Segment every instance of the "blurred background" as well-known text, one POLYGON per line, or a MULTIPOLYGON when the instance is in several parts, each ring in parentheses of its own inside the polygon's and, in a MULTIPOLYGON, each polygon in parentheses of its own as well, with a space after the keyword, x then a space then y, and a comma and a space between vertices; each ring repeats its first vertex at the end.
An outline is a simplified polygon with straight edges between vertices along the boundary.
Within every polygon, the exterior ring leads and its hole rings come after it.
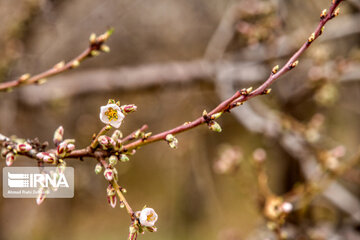
MULTIPOLYGON (((216 0, 103 0, 63 0, 0 0, 0 81, 10 81, 25 73, 35 74, 50 68, 60 61, 71 59, 87 48, 90 33, 102 34, 111 26, 116 30, 108 41, 111 52, 85 61, 79 68, 52 78, 42 86, 26 86, 7 93, 0 93, 0 133, 51 142, 54 130, 60 125, 65 126, 65 138, 74 138, 78 148, 88 146, 92 135, 104 126, 99 119, 99 107, 106 104, 108 99, 113 98, 124 104, 136 104, 139 111, 128 116, 120 129, 125 135, 147 123, 151 132, 158 133, 199 117, 205 108, 209 111, 240 88, 260 85, 268 76, 273 66, 283 64, 310 35, 318 23, 321 11, 330 6, 330 0, 274 0, 270 1, 216 0)), ((118 164, 119 184, 127 189, 126 197, 134 210, 141 210, 144 205, 154 208, 159 215, 158 232, 141 235, 138 239, 200 239, 276 239, 275 234, 267 228, 269 220, 264 203, 267 199, 258 188, 259 169, 252 156, 255 149, 262 148, 268 153, 264 166, 268 179, 268 185, 275 196, 292 196, 289 200, 294 208, 283 228, 291 239, 360 239, 360 169, 356 156, 360 141, 360 48, 360 0, 350 0, 341 4, 341 14, 327 24, 325 31, 300 60, 299 66, 274 84, 270 95, 253 99, 218 120, 224 131, 219 134, 201 126, 178 136, 179 148, 173 151, 164 141, 141 147, 129 162, 118 164), (301 187, 310 191, 310 196, 301 187)), ((75 168, 75 197, 71 199, 47 199, 38 207, 33 199, 0 199, 0 239, 126 239, 130 222, 126 211, 118 207, 113 209, 107 204, 106 195, 107 184, 103 177, 94 174, 95 159, 86 159, 82 162, 68 159, 67 164, 75 168)), ((19 157, 13 166, 37 166, 33 160, 19 157)))

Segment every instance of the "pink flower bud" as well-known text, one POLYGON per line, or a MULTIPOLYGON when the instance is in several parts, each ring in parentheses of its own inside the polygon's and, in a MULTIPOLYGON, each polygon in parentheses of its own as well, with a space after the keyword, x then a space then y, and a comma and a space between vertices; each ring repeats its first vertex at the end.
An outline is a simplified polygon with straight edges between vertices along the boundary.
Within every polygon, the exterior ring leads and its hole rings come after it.
POLYGON ((8 154, 7 152, 6 159, 6 164, 8 167, 12 165, 15 159, 15 154, 13 152, 9 152, 8 154))
POLYGON ((54 134, 53 139, 54 144, 57 145, 61 142, 63 141, 64 129, 62 126, 60 126, 55 130, 54 134))
POLYGON ((69 153, 75 149, 75 145, 73 144, 68 144, 67 147, 67 152, 69 153))
POLYGON ((108 148, 112 148, 116 146, 116 142, 110 137, 105 135, 101 135, 100 137, 99 135, 98 141, 100 144, 101 145, 106 149, 108 148))
POLYGON ((112 208, 115 208, 116 207, 117 199, 115 195, 111 196, 107 196, 107 197, 108 202, 112 208))
POLYGON ((121 106, 121 108, 122 112, 127 113, 129 113, 133 112, 137 110, 137 106, 133 104, 129 104, 131 105, 125 105, 121 106))
POLYGON ((46 196, 45 189, 41 188, 40 190, 39 188, 39 194, 37 198, 36 197, 36 201, 37 205, 39 205, 45 200, 46 196))
POLYGON ((16 148, 18 152, 22 152, 22 153, 30 151, 32 148, 32 146, 27 143, 21 143, 23 144, 18 144, 16 147, 16 148))
POLYGON ((114 174, 113 170, 108 168, 108 170, 107 168, 104 172, 104 176, 106 180, 111 181, 114 179, 114 174))
POLYGON ((48 163, 55 163, 56 157, 53 153, 42 152, 41 154, 39 153, 38 152, 37 157, 43 161, 43 162, 48 163))

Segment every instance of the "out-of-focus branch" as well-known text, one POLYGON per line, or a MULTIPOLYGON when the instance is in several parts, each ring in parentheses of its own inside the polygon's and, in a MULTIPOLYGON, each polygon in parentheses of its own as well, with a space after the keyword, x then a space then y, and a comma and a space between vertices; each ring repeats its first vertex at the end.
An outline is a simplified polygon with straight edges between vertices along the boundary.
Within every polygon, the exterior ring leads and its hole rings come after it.
MULTIPOLYGON (((245 48, 238 54, 227 54, 226 59, 214 61, 203 59, 199 59, 190 61, 143 65, 135 67, 123 67, 116 69, 109 69, 87 70, 65 74, 53 77, 51 82, 47 83, 46 86, 30 86, 21 89, 21 99, 25 104, 36 105, 56 99, 67 98, 82 94, 101 91, 118 90, 136 90, 153 87, 165 84, 186 84, 193 83, 197 81, 211 81, 219 76, 232 78, 238 82, 260 82, 267 75, 266 66, 263 62, 272 59, 287 56, 295 48, 293 39, 298 39, 301 33, 295 32, 286 37, 282 37, 272 45, 268 47, 260 44, 255 48, 245 48), (239 55, 242 60, 233 60, 239 55), (268 51, 271 47, 275 51, 268 51)), ((358 33, 360 32, 360 25, 356 23, 360 22, 360 15, 342 16, 335 22, 326 28, 326 34, 318 41, 328 41, 358 33)), ((340 81, 356 80, 360 79, 360 73, 355 65, 350 70, 345 72, 340 81)))
POLYGON ((108 31, 97 37, 94 33, 90 37, 90 42, 89 47, 85 50, 79 55, 73 59, 66 63, 64 61, 60 62, 50 69, 36 75, 32 76, 29 74, 25 74, 17 79, 8 82, 0 83, 0 91, 10 91, 14 88, 21 86, 33 84, 41 84, 45 82, 47 78, 51 77, 64 72, 68 70, 73 69, 79 66, 81 62, 90 57, 99 55, 100 51, 107 52, 109 51, 109 47, 103 44, 109 37, 112 33, 112 30, 108 30, 108 31))

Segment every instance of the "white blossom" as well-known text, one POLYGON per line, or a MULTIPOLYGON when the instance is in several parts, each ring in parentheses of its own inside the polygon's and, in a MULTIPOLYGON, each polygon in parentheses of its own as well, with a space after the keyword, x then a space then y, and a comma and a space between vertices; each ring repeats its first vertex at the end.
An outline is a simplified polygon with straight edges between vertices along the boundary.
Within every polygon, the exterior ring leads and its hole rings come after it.
POLYGON ((104 106, 101 106, 100 111, 100 119, 103 123, 108 124, 116 128, 119 128, 125 116, 124 115, 121 111, 120 107, 118 105, 114 104, 108 104, 104 106))
POLYGON ((149 208, 145 208, 141 211, 139 219, 142 226, 150 227, 154 226, 154 225, 158 218, 158 216, 154 210, 155 209, 149 208))

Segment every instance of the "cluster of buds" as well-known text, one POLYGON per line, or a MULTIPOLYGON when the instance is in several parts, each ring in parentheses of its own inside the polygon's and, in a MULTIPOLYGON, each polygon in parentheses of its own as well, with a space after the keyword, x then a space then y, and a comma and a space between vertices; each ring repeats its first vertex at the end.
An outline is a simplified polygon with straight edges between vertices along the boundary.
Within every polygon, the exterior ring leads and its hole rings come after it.
POLYGON ((165 139, 168 143, 171 148, 176 149, 178 145, 178 141, 177 138, 173 137, 175 136, 171 134, 167 134, 165 138, 165 139))
POLYGON ((98 137, 98 141, 100 145, 101 145, 104 150, 115 148, 116 148, 117 144, 113 139, 113 138, 110 137, 105 135, 102 135, 98 137))
POLYGON ((32 150, 33 148, 29 143, 22 140, 14 144, 9 144, 2 148, 1 151, 1 156, 4 157, 5 157, 6 163, 7 166, 11 166, 15 160, 16 157, 18 153, 23 154, 25 154, 32 150))
POLYGON ((254 87, 250 87, 248 88, 244 88, 240 90, 241 95, 247 96, 248 95, 252 92, 253 88, 254 87))
POLYGON ((66 139, 57 146, 57 151, 56 153, 59 158, 63 158, 70 153, 75 149, 75 145, 74 144, 75 140, 70 139, 66 139))
POLYGON ((44 152, 40 152, 36 154, 37 159, 38 159, 46 163, 55 164, 57 159, 55 154, 53 153, 44 152))
POLYGON ((90 46, 93 50, 90 51, 91 56, 97 56, 100 54, 99 50, 100 50, 106 53, 110 52, 110 47, 104 44, 105 41, 110 37, 113 32, 113 29, 110 29, 103 34, 99 36, 95 36, 97 35, 94 33, 91 34, 89 38, 90 46))
MULTIPOLYGON (((219 112, 214 114, 210 116, 208 114, 206 110, 204 110, 202 114, 202 116, 207 124, 210 130, 217 132, 221 132, 222 130, 220 125, 215 121, 214 120, 218 118, 222 115, 222 112, 219 112)), ((244 89, 240 91, 246 91, 244 89)), ((251 91, 252 90, 248 91, 251 92, 251 91)), ((241 94, 243 94, 242 92, 241 94)))
POLYGON ((156 232, 157 228, 154 226, 158 218, 158 216, 154 209, 145 207, 140 211, 135 212, 135 219, 129 228, 129 240, 135 240, 137 237, 138 233, 142 233, 143 234, 146 230, 150 232, 156 232))

